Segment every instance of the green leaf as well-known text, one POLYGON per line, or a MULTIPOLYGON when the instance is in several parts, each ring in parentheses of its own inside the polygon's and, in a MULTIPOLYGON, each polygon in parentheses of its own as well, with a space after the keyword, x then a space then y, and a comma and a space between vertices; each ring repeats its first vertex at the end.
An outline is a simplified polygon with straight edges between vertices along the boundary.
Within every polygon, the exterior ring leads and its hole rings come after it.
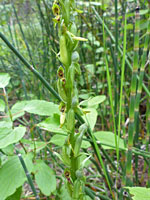
POLYGON ((71 198, 69 194, 67 189, 66 188, 64 184, 61 188, 60 192, 61 194, 60 195, 60 199, 63 200, 71 200, 71 198))
MULTIPOLYGON (((53 136, 52 137, 50 141, 52 143, 58 146, 62 147, 64 145, 67 135, 68 134, 64 135, 56 134, 53 136)), ((84 140, 82 142, 81 148, 85 148, 86 149, 91 146, 89 142, 84 140)))
POLYGON ((143 15, 147 14, 149 11, 148 9, 144 10, 140 10, 140 16, 143 15))
POLYGON ((98 95, 100 96, 90 97, 90 98, 83 101, 81 101, 79 105, 82 106, 89 107, 87 108, 91 107, 92 109, 92 107, 96 109, 98 105, 99 104, 103 102, 104 100, 105 102, 106 96, 104 95, 98 95))
POLYGON ((39 188, 44 195, 48 196, 53 192, 56 190, 56 178, 52 169, 42 161, 40 160, 38 160, 35 167, 36 170, 35 177, 36 182, 39 188))
POLYGON ((0 100, 0 112, 4 112, 5 110, 5 103, 1 98, 0 100))
POLYGON ((53 136, 52 137, 50 141, 52 143, 59 146, 63 146, 65 142, 67 134, 66 136, 57 134, 56 134, 53 136))
POLYGON ((21 198, 22 191, 22 187, 18 187, 20 188, 17 188, 16 192, 12 195, 7 198, 6 200, 20 200, 21 198))
POLYGON ((42 100, 31 100, 31 102, 30 100, 24 108, 24 111, 34 114, 40 115, 43 116, 51 116, 55 113, 60 113, 58 105, 51 102, 46 101, 42 100))
POLYGON ((19 101, 13 105, 11 109, 11 112, 13 116, 13 120, 15 120, 20 117, 24 115, 25 113, 24 108, 27 104, 29 101, 19 101))
POLYGON ((54 114, 52 117, 50 117, 38 124, 36 125, 39 126, 41 128, 54 133, 61 133, 65 134, 67 130, 66 131, 65 127, 60 128, 60 116, 58 114, 54 114))
MULTIPOLYGON (((115 134, 111 132, 103 131, 97 131, 99 132, 95 132, 94 134, 97 139, 97 141, 98 139, 101 145, 102 143, 102 146, 106 149, 114 149, 116 148, 115 141, 115 134)), ((123 150, 126 150, 124 144, 124 140, 120 138, 119 143, 119 148, 123 150)), ((118 137, 117 135, 117 139, 118 141, 118 137)))
POLYGON ((1 129, 1 128, 5 128, 10 129, 12 128, 12 122, 10 121, 1 121, 0 124, 0 131, 1 129))
POLYGON ((88 109, 83 110, 89 112, 84 116, 83 117, 86 122, 90 125, 91 130, 93 130, 96 123, 98 114, 96 110, 97 109, 92 108, 88 108, 88 109))
POLYGON ((24 144, 27 144, 28 146, 28 150, 29 152, 34 150, 35 152, 36 150, 36 154, 37 153, 48 145, 46 144, 48 143, 39 141, 28 140, 23 138, 22 140, 21 138, 21 142, 24 144))
POLYGON ((8 135, 12 130, 12 128, 10 126, 9 128, 5 127, 1 127, 0 130, 0 141, 8 135))
POLYGON ((94 74, 94 65, 92 64, 86 64, 85 67, 89 74, 92 75, 94 74))
POLYGON ((6 128, 5 131, 4 131, 2 136, 0 132, 1 139, 0 142, 0 148, 4 148, 11 144, 18 142, 24 135, 26 131, 26 128, 24 127, 17 127, 14 129, 10 132, 9 133, 10 129, 8 129, 8 133, 6 128))
POLYGON ((104 101, 105 101, 106 97, 105 95, 99 95, 101 96, 97 96, 92 98, 88 101, 88 106, 91 107, 92 107, 101 103, 104 101))
POLYGON ((9 74, 5 73, 0 73, 0 88, 4 88, 9 84, 10 78, 9 74))
POLYGON ((2 148, 2 150, 5 154, 9 156, 13 156, 14 154, 14 147, 11 143, 10 145, 6 146, 8 147, 2 148))
POLYGON ((87 141, 83 140, 82 143, 81 147, 86 149, 90 147, 92 145, 87 141))
MULTIPOLYGON (((18 188, 23 185, 26 180, 26 176, 23 169, 18 157, 19 156, 12 156, 0 169, 0 200, 6 200, 7 197, 13 194, 16 190, 18 188)), ((31 161, 29 158, 29 156, 26 156, 24 159, 25 162, 29 171, 30 173, 31 171, 33 166, 31 161)))
POLYGON ((85 93, 81 94, 80 93, 79 98, 80 98, 85 100, 89 98, 90 96, 90 94, 88 93, 83 94, 85 93))
POLYGON ((150 188, 140 187, 126 187, 124 188, 129 189, 130 194, 134 196, 131 198, 134 200, 149 200, 150 198, 150 188))

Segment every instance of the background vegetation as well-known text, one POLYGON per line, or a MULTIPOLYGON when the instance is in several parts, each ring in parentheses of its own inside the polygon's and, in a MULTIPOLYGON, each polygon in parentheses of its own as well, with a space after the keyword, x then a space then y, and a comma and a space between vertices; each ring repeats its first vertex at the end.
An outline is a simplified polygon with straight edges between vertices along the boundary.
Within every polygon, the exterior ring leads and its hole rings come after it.
MULTIPOLYGON (((92 137, 85 134, 82 144, 82 156, 81 160, 86 178, 84 188, 87 199, 131 199, 144 200, 150 196, 150 188, 150 148, 149 144, 150 138, 150 61, 149 46, 150 26, 149 18, 150 1, 142 0, 104 0, 92 0, 86 1, 77 1, 76 23, 78 31, 78 36, 89 39, 85 42, 79 42, 77 50, 80 57, 79 63, 81 68, 81 75, 76 77, 80 106, 84 113, 83 118, 89 125, 93 136, 97 141, 99 155, 92 145, 94 142, 92 137)), ((60 111, 56 105, 60 102, 50 88, 45 86, 37 76, 37 70, 53 89, 57 91, 57 70, 61 64, 57 55, 60 49, 58 27, 54 25, 54 15, 52 11, 53 0, 20 0, 8 1, 0 0, 0 17, 0 82, 0 127, 0 178, 0 199, 65 199, 70 199, 64 184, 67 178, 64 172, 65 166, 60 157, 63 145, 65 145, 66 131, 60 128, 59 119, 60 111), (27 63, 14 54, 3 36, 8 40, 25 59, 27 63), (29 68, 25 67, 30 63, 29 68), (7 83, 3 83, 4 79, 7 83)), ((76 128, 79 127, 80 119, 76 123, 76 128)))

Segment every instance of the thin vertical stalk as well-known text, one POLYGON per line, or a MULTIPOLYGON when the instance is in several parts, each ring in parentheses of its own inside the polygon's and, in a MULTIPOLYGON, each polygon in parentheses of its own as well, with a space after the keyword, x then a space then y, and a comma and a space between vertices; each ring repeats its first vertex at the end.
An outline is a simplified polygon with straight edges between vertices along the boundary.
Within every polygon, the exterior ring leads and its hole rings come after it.
MULTIPOLYGON (((144 72, 146 63, 147 53, 149 43, 150 33, 150 17, 149 20, 147 32, 145 39, 144 47, 143 52, 142 58, 141 59, 142 61, 140 71, 138 83, 137 93, 135 101, 135 111, 134 109, 135 117, 135 127, 139 126, 138 120, 139 116, 139 107, 141 95, 142 89, 142 85, 144 76, 144 72)), ((138 131, 134 130, 136 131, 135 138, 136 145, 138 142, 138 131)))
POLYGON ((115 67, 114 65, 115 69, 115 89, 114 87, 115 91, 115 101, 114 105, 115 105, 114 109, 115 115, 115 120, 116 126, 117 128, 118 120, 118 103, 119 97, 118 99, 119 95, 119 76, 118 61, 118 0, 115 0, 115 67))
POLYGON ((18 151, 16 148, 16 154, 17 154, 19 159, 24 171, 27 178, 30 186, 35 196, 36 200, 40 200, 40 199, 37 193, 32 180, 30 174, 31 173, 29 173, 23 158, 22 157, 22 156, 18 151))
MULTIPOLYGON (((141 67, 140 72, 138 83, 137 96, 136 94, 135 105, 134 113, 135 117, 134 116, 135 120, 135 123, 134 138, 136 148, 138 146, 139 130, 139 107, 141 95, 142 89, 142 85, 144 74, 145 67, 146 63, 147 53, 149 43, 150 27, 150 17, 149 20, 147 32, 145 39, 144 47, 143 51, 141 67)), ((135 170, 136 184, 138 184, 138 156, 135 156, 135 170)))
MULTIPOLYGON (((106 50, 106 39, 105 35, 104 22, 104 15, 103 17, 103 21, 102 25, 103 31, 103 39, 104 51, 104 55, 106 67, 107 78, 108 88, 110 99, 111 109, 113 121, 114 126, 115 138, 116 148, 117 146, 117 142, 116 127, 115 118, 113 105, 112 94, 111 82, 109 70, 108 63, 107 55, 106 50)), ((113 198, 113 195, 112 196, 113 198)))
MULTIPOLYGON (((147 131, 146 138, 146 149, 149 153, 150 149, 149 145, 150 137, 150 98, 148 97, 147 97, 146 112, 146 133, 147 131)), ((147 186, 150 187, 150 166, 148 169, 148 181, 147 186)), ((148 72, 150 75, 150 53, 149 51, 148 66, 148 72)), ((150 78, 148 81, 148 87, 150 91, 150 78)), ((149 162, 149 167, 150 165, 150 160, 149 162)))
POLYGON ((126 185, 128 186, 132 186, 133 184, 132 175, 133 177, 132 166, 132 149, 133 145, 134 127, 134 115, 135 101, 136 93, 137 75, 138 70, 139 52, 139 32, 140 28, 139 26, 140 22, 139 7, 137 7, 135 11, 135 27, 134 44, 134 59, 132 75, 131 84, 130 104, 129 107, 129 121, 128 138, 128 150, 127 155, 126 172, 126 185))
POLYGON ((117 172, 118 174, 119 154, 119 146, 121 127, 121 117, 123 102, 123 90, 124 80, 125 64, 126 48, 126 34, 127 22, 127 18, 125 13, 124 26, 124 36, 123 51, 122 67, 121 70, 121 79, 120 94, 119 109, 118 124, 118 134, 117 149, 117 172))

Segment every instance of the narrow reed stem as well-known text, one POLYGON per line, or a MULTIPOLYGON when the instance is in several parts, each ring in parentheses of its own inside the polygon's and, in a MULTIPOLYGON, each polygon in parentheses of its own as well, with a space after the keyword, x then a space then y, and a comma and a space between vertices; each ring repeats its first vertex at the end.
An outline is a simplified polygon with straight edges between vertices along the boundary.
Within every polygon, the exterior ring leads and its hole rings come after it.
POLYGON ((22 157, 22 156, 16 148, 16 154, 17 154, 21 164, 25 173, 28 180, 30 186, 35 196, 36 200, 40 200, 40 199, 37 193, 32 180, 30 174, 31 173, 29 173, 23 158, 22 157))
POLYGON ((135 99, 136 95, 137 79, 138 66, 139 56, 139 36, 140 26, 139 28, 140 22, 139 8, 138 6, 135 10, 135 27, 134 44, 134 59, 132 75, 131 84, 130 104, 129 107, 129 121, 128 138, 128 151, 127 155, 126 172, 126 185, 128 186, 132 186, 133 184, 132 175, 133 177, 132 164, 132 150, 133 144, 134 128, 135 124, 134 119, 134 115, 135 99))

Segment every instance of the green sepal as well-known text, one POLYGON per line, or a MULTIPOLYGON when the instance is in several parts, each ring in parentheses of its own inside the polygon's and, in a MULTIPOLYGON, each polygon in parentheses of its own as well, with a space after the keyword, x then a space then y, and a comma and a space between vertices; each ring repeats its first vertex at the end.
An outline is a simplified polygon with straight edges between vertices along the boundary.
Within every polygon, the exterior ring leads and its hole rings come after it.
POLYGON ((79 60, 79 55, 77 51, 74 51, 72 54, 72 61, 73 63, 77 63, 79 60))
POLYGON ((69 29, 72 34, 75 35, 77 34, 77 28, 74 22, 73 22, 70 27, 70 29, 69 29))
POLYGON ((67 75, 67 81, 66 88, 68 88, 72 89, 74 84, 74 77, 75 73, 74 64, 73 64, 69 67, 67 75))
POLYGON ((79 63, 74 63, 75 70, 78 75, 81 75, 81 69, 79 63))
POLYGON ((68 182, 67 183, 67 188, 68 192, 70 195, 71 196, 72 196, 73 188, 72 184, 68 182))
POLYGON ((78 97, 75 95, 72 99, 72 103, 71 107, 75 110, 77 107, 79 103, 78 97))
POLYGON ((62 0, 64 1, 60 0, 59 1, 59 2, 61 6, 62 11, 61 14, 62 12, 62 17, 64 20, 65 25, 67 26, 69 22, 70 18, 70 1, 68 0, 62 0))
POLYGON ((69 66, 70 58, 69 60, 69 55, 67 47, 67 42, 65 33, 64 35, 63 33, 60 37, 60 60, 64 65, 65 67, 69 66))
POLYGON ((74 200, 75 198, 76 200, 79 199, 80 194, 81 192, 80 187, 81 189, 81 181, 78 179, 76 179, 74 183, 72 196, 74 200))
POLYGON ((74 156, 77 157, 79 156, 81 146, 84 133, 87 131, 87 125, 86 124, 82 124, 79 129, 79 131, 78 135, 76 139, 74 150, 74 156))
POLYGON ((58 79, 57 84, 58 92, 60 96, 64 102, 67 102, 67 98, 65 89, 62 79, 58 79))
POLYGON ((66 13, 63 13, 64 19, 66 26, 69 24, 70 18, 70 0, 65 0, 64 4, 66 13))
POLYGON ((70 156, 71 150, 71 145, 64 145, 62 149, 62 153, 61 157, 65 165, 67 165, 69 168, 71 164, 70 156))
POLYGON ((74 110, 72 109, 70 109, 67 114, 67 129, 69 132, 73 132, 75 127, 75 117, 74 110))

